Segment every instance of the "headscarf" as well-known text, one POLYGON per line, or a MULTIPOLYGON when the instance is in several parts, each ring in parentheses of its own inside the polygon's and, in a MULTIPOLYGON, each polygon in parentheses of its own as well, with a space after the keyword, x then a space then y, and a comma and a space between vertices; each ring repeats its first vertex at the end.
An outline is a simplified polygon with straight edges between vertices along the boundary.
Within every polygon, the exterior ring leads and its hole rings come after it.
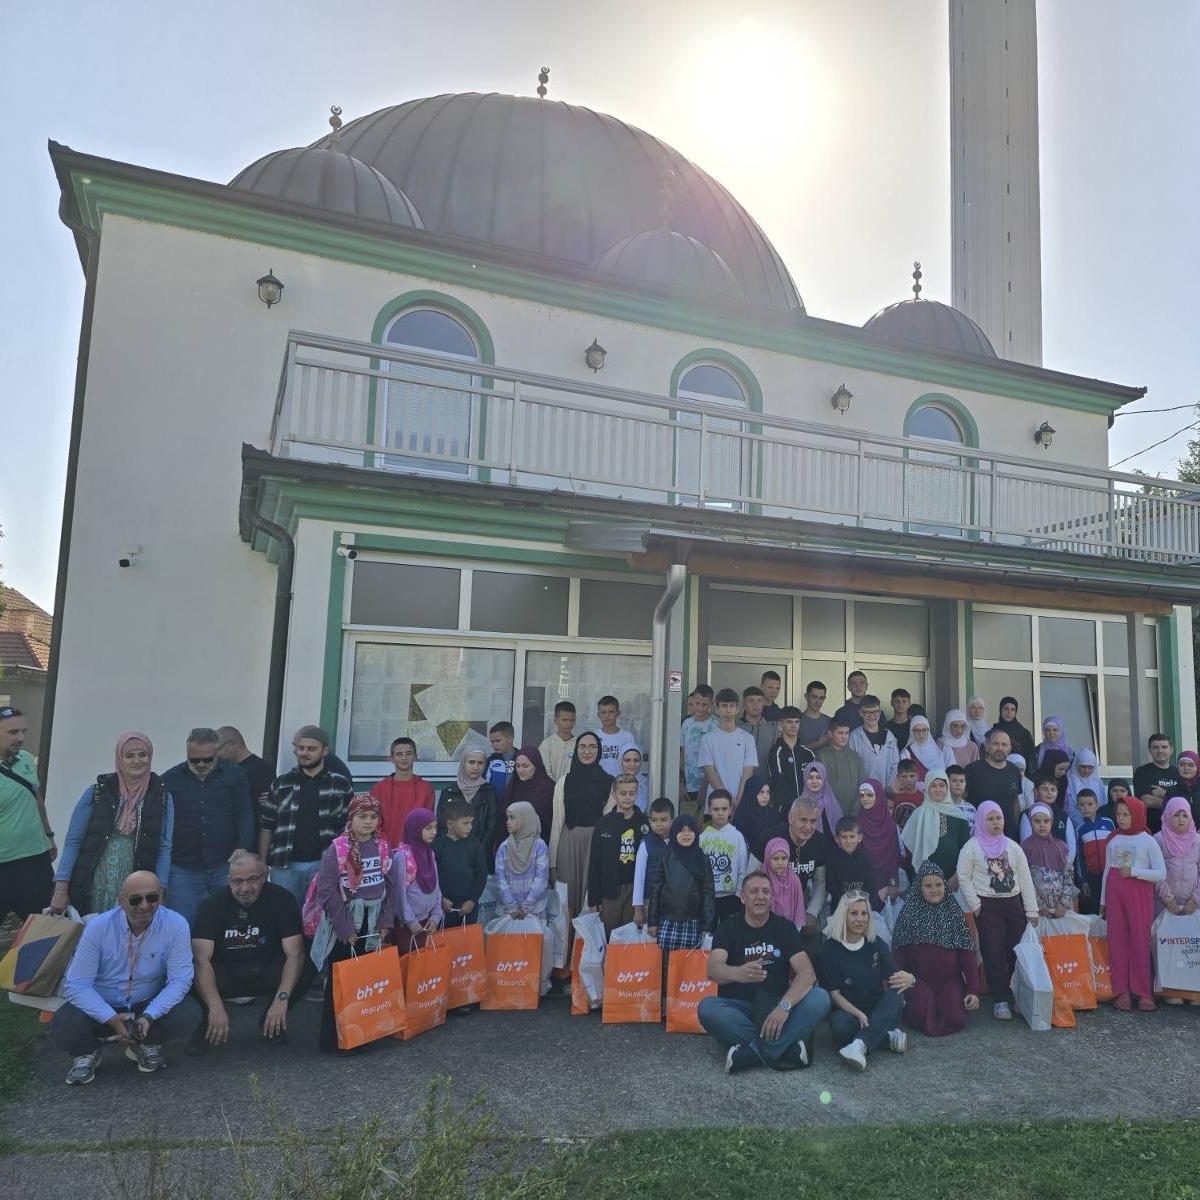
POLYGON ((786 823, 772 800, 765 806, 759 806, 757 796, 764 786, 770 787, 768 777, 762 773, 755 773, 744 784, 741 797, 732 819, 732 825, 741 832, 752 853, 756 853, 770 837, 786 837, 786 823))
POLYGON ((925 780, 926 786, 925 797, 922 803, 916 807, 903 829, 902 836, 914 862, 921 862, 932 857, 942 836, 941 818, 967 820, 950 796, 948 777, 944 769, 939 768, 929 772, 925 780), (929 797, 929 783, 939 779, 946 783, 947 795, 945 800, 936 803, 929 797))
POLYGON ((930 904, 924 897, 920 886, 925 878, 932 875, 945 880, 945 872, 933 860, 925 860, 919 867, 914 885, 909 887, 893 928, 892 949, 906 945, 932 945, 951 950, 975 951, 976 947, 961 907, 948 889, 944 892, 943 899, 936 905, 930 904))
POLYGON ((802 769, 804 784, 801 794, 818 797, 821 809, 829 829, 834 831, 837 823, 844 815, 835 793, 828 781, 827 768, 819 760, 805 765, 802 769), (811 792, 808 788, 808 776, 815 772, 819 774, 822 784, 822 789, 820 793, 811 792))
POLYGON ((458 790, 466 801, 473 802, 477 792, 487 780, 486 771, 481 773, 478 778, 472 780, 467 776, 465 765, 467 759, 473 755, 477 755, 484 759, 486 764, 486 755, 481 749, 469 749, 463 753, 459 763, 457 774, 457 782, 458 790))
POLYGON ((405 818, 403 830, 404 839, 416 868, 416 881, 421 891, 428 894, 433 892, 438 883, 436 863, 432 847, 423 841, 422 832, 430 824, 436 823, 435 814, 428 809, 417 808, 410 811, 405 818))
POLYGON ((1167 801, 1163 811, 1162 824, 1160 835, 1162 847, 1166 856, 1175 859, 1182 859, 1189 855, 1199 839, 1189 803, 1184 797, 1175 797, 1167 801), (1184 834, 1176 833, 1170 822, 1177 811, 1185 811, 1188 815, 1188 828, 1184 834))
POLYGON ((989 800, 982 803, 978 808, 974 826, 974 837, 978 842, 986 858, 993 859, 1007 857, 1008 840, 1003 833, 993 836, 988 832, 986 818, 993 810, 1003 816, 1003 811, 998 804, 989 800))
POLYGON ((941 737, 942 748, 959 749, 966 747, 971 741, 971 724, 965 712, 959 708, 948 711, 944 719, 941 737), (967 726, 962 735, 956 738, 951 734, 950 729, 951 723, 960 722, 967 726))
POLYGON ((946 765, 946 754, 933 738, 930 723, 926 716, 917 716, 910 719, 909 740, 907 746, 908 757, 916 759, 930 772, 943 769, 946 765), (916 739, 916 731, 923 727, 929 735, 923 742, 916 739))
POLYGON ((143 733, 129 730, 118 737, 115 752, 116 772, 119 792, 122 802, 116 820, 116 830, 123 835, 131 835, 136 831, 139 807, 147 792, 150 780, 150 770, 139 781, 132 782, 127 778, 122 759, 122 752, 131 742, 139 741, 144 744, 152 761, 153 748, 149 737, 143 733))
MULTIPOLYGON (((1013 750, 1018 751, 1028 760, 1036 749, 1032 733, 1015 717, 1011 720, 1006 720, 998 717, 992 728, 997 728, 1008 734, 1013 750)), ((998 712, 1002 712, 1003 708, 1010 704, 1019 712, 1019 706, 1017 700, 1011 696, 1003 696, 1000 701, 998 712)))
POLYGON ((993 724, 986 717, 986 705, 982 697, 973 697, 968 701, 967 712, 967 720, 972 735, 981 745, 993 724), (984 705, 984 717, 979 719, 972 719, 969 715, 970 707, 976 704, 984 705))
MULTIPOLYGON (((1069 860, 1069 853, 1066 843, 1054 837, 1052 828, 1050 833, 1044 836, 1040 835, 1035 831, 1021 842, 1021 846, 1031 867, 1041 867, 1060 872, 1064 870, 1069 860)), ((1054 820, 1054 813, 1045 803, 1039 802, 1028 811, 1031 827, 1033 815, 1041 811, 1054 820)))
POLYGON ((1054 724, 1059 731, 1059 735, 1056 741, 1049 741, 1043 740, 1037 749, 1037 760, 1034 768, 1041 768, 1047 750, 1057 750, 1065 753, 1067 762, 1071 758, 1073 751, 1067 740, 1065 725, 1060 717, 1052 715, 1046 717, 1042 723, 1043 739, 1045 739, 1045 729, 1047 725, 1054 724))
POLYGON ((699 832, 695 819, 687 814, 681 814, 674 819, 670 829, 668 854, 682 864, 692 875, 699 884, 707 873, 711 874, 712 868, 708 857, 699 845, 699 832), (695 836, 692 845, 685 847, 678 842, 678 833, 684 829, 690 829, 695 836))
MULTIPOLYGON (((1131 795, 1121 799, 1118 803, 1126 806, 1131 814, 1131 825, 1129 830, 1123 830, 1117 825, 1117 835, 1131 835, 1147 832, 1146 807, 1144 803, 1140 798, 1131 795)), ((1114 825, 1115 823, 1115 808, 1114 811, 1114 825)))
POLYGON ((509 805, 507 813, 516 819, 516 831, 508 835, 504 843, 506 850, 506 867, 511 874, 519 876, 527 874, 534 863, 537 845, 540 838, 540 821, 534 806, 527 801, 517 801, 509 805))
MULTIPOLYGON (((351 824, 352 818, 362 812, 373 812, 382 819, 382 808, 380 800, 370 793, 353 795, 347 810, 347 820, 344 832, 348 844, 347 863, 347 884, 349 890, 356 891, 361 882, 363 869, 360 844, 352 833, 351 824)), ((381 830, 377 824, 376 837, 377 843, 381 830)))
MULTIPOLYGON (((837 906, 825 926, 824 936, 845 945, 847 941, 846 920, 849 907, 863 899, 858 892, 847 892, 842 895, 837 906)), ((868 898, 864 901, 868 908, 868 922, 863 935, 866 942, 873 942, 875 938, 873 915, 868 898)))
POLYGON ((869 788, 876 798, 872 808, 859 807, 855 817, 863 838, 862 847, 873 868, 876 882, 882 886, 890 880, 898 877, 901 859, 898 827, 888 810, 885 789, 879 781, 870 778, 860 785, 859 792, 869 788))
MULTIPOLYGON (((555 783, 546 770, 540 751, 535 746, 525 746, 516 751, 516 757, 525 756, 534 768, 534 775, 527 781, 521 780, 514 768, 506 787, 502 818, 513 803, 526 802, 532 805, 539 819, 543 840, 549 842, 553 819, 553 799, 555 783)), ((611 791, 613 776, 608 776, 608 786, 611 791)))
POLYGON ((1053 778, 1056 786, 1057 794, 1056 803, 1061 806, 1065 806, 1069 787, 1068 774, 1058 776, 1056 768, 1061 764, 1069 764, 1071 756, 1066 752, 1051 748, 1039 757, 1039 764, 1035 771, 1034 785, 1037 786, 1037 780, 1048 777, 1053 778))
POLYGON ((563 782, 564 814, 568 828, 594 826, 602 815, 611 793, 613 778, 601 765, 602 744, 598 734, 587 730, 576 739, 576 749, 563 782), (581 763, 578 756, 578 746, 585 738, 593 740, 597 747, 597 758, 590 764, 581 763))
MULTIPOLYGON (((1132 787, 1129 781, 1123 778, 1113 778, 1108 783, 1106 789, 1106 802, 1111 808, 1115 803, 1112 794, 1112 789, 1117 785, 1123 786, 1128 794, 1132 794, 1132 787)), ((1115 811, 1113 815, 1115 822, 1115 811)))
POLYGON ((772 884, 772 896, 771 911, 789 920, 799 928, 805 921, 805 902, 803 885, 790 866, 791 850, 789 842, 783 838, 772 838, 767 842, 764 852, 764 866, 772 884), (771 863, 772 855, 782 851, 789 859, 782 876, 777 873, 771 863))
POLYGON ((1181 751, 1177 756, 1177 761, 1186 759, 1193 763, 1197 769, 1197 776, 1190 782, 1186 782, 1180 777, 1180 785, 1187 788, 1189 793, 1195 788, 1200 786, 1200 754, 1190 750, 1181 751))
POLYGON ((1024 776, 1027 767, 1027 762, 1023 755, 1016 753, 1010 753, 1007 757, 1006 761, 1013 765, 1017 766, 1024 776))
POLYGON ((1100 780, 1095 770, 1099 765, 1098 758, 1091 749, 1084 747, 1077 750, 1067 774, 1067 806, 1069 811, 1077 813, 1076 799, 1079 791, 1085 788, 1095 789, 1100 780), (1093 774, 1085 778, 1078 774, 1078 767, 1093 767, 1093 774))

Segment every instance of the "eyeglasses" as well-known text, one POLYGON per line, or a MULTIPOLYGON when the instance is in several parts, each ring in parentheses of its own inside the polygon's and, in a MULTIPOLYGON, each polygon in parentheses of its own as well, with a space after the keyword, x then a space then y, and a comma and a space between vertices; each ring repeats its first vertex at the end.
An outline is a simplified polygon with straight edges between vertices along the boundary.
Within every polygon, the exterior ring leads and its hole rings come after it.
POLYGON ((15 707, 9 706, 0 707, 0 720, 4 720, 21 715, 19 711, 15 707))
POLYGON ((161 899, 160 893, 156 892, 144 894, 133 894, 127 897, 127 903, 132 907, 141 907, 143 903, 149 906, 157 905, 161 899))
POLYGON ((187 760, 189 764, 196 765, 204 765, 213 763, 216 758, 216 754, 205 757, 195 757, 189 756, 187 760))

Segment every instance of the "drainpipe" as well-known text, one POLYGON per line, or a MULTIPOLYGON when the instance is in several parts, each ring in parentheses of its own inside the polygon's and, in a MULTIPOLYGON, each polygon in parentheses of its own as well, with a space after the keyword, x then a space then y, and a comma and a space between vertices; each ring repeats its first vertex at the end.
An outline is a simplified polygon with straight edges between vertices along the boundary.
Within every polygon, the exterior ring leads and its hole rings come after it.
POLYGON ((277 583, 265 707, 262 758, 275 769, 278 765, 278 754, 280 734, 294 572, 295 543, 287 529, 269 520, 256 511, 247 514, 251 530, 263 533, 277 542, 279 549, 277 568, 277 583))
POLYGON ((650 759, 652 789, 650 799, 667 794, 667 765, 664 761, 667 652, 667 622, 672 609, 683 591, 687 575, 686 566, 674 563, 667 571, 665 589, 655 606, 652 629, 650 759))

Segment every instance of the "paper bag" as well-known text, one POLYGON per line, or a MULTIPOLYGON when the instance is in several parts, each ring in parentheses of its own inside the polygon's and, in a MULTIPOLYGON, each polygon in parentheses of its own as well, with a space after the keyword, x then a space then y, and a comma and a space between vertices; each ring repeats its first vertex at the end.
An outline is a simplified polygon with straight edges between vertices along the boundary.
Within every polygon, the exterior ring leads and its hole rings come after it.
POLYGON ((657 1023, 661 1021, 662 993, 662 955, 657 943, 643 936, 643 941, 635 944, 620 942, 608 946, 604 966, 604 992, 602 1018, 604 1024, 625 1023, 657 1023))
POLYGON ((451 975, 451 955, 439 932, 436 939, 431 934, 424 946, 405 955, 401 961, 403 970, 406 1008, 406 1023, 398 1036, 403 1040, 409 1040, 445 1023, 451 975))
POLYGON ((529 1010, 538 1008, 542 970, 542 960, 545 937, 540 931, 535 933, 489 933, 486 940, 486 954, 488 969, 488 992, 481 1005, 484 1010, 529 1010))
POLYGON ((1093 968, 1093 986, 1098 1001, 1109 1002, 1115 999, 1115 993, 1112 986, 1107 934, 1106 920, 1099 918, 1094 918, 1088 940, 1093 968))
POLYGON ((698 1006, 705 997, 717 995, 717 985, 707 977, 709 953, 706 949, 675 950, 669 955, 668 968, 666 1018, 666 1033, 684 1033, 701 1034, 705 1032, 698 1018, 698 1006))
POLYGON ((487 992, 488 978, 483 929, 479 924, 469 924, 444 930, 439 936, 438 941, 450 952, 450 981, 447 1000, 447 1009, 453 1009, 481 1002, 487 992))
POLYGON ((399 958, 395 947, 390 946, 371 953, 355 955, 348 959, 334 962, 331 969, 334 1010, 339 1049, 350 1049, 396 1033, 404 1027, 406 1015, 403 981, 399 958))

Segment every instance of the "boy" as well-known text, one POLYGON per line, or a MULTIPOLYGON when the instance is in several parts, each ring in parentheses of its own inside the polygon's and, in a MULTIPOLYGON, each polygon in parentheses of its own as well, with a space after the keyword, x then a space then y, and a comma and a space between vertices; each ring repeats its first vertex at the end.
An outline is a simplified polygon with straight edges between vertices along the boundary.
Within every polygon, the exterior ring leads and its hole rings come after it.
POLYGON ((390 756, 394 769, 393 774, 377 782, 371 789, 371 794, 380 801, 380 825, 391 843, 397 844, 401 841, 405 817, 414 809, 423 808, 433 811, 435 799, 433 787, 427 780, 415 775, 416 747, 413 739, 402 736, 393 740, 390 747, 390 756))
POLYGON ((437 867, 444 917, 444 927, 449 928, 476 923, 478 903, 487 881, 487 865, 484 850, 478 839, 473 836, 474 813, 471 803, 456 797, 447 801, 443 808, 446 824, 445 833, 437 835, 432 845, 437 867))
POLYGON ((646 816, 636 806, 639 782, 635 776, 619 775, 613 780, 612 795, 615 807, 601 818, 595 828, 591 842, 587 897, 588 905, 600 912, 607 936, 619 926, 634 920, 632 900, 637 850, 649 831, 646 816))
POLYGON ((1116 832, 1114 821, 1109 817, 1099 815, 1098 799, 1093 789, 1083 788, 1076 794, 1076 806, 1082 819, 1077 831, 1078 846, 1076 866, 1076 875, 1080 883, 1080 910, 1086 914, 1098 914, 1102 880, 1105 864, 1107 842, 1116 832))
POLYGON ((806 706, 802 715, 799 735, 801 743, 808 749, 814 752, 818 751, 828 744, 831 718, 822 713, 821 709, 826 699, 827 689, 823 682, 814 680, 807 685, 805 693, 806 706))
POLYGON ((553 716, 554 730, 541 744, 539 748, 547 772, 556 782, 564 776, 570 767, 576 740, 574 732, 577 716, 575 705, 569 701, 565 700, 556 703, 553 716))
POLYGON ((516 755, 514 745, 515 731, 513 726, 508 720, 494 723, 489 730, 489 739, 493 752, 488 759, 485 771, 485 778, 492 786, 497 797, 502 798, 509 780, 513 772, 516 755))
POLYGON ((916 766, 911 759, 903 758, 898 764, 896 778, 889 800, 893 818, 898 827, 902 829, 916 807, 923 802, 923 794, 918 787, 916 766))
POLYGON ((632 733, 619 727, 617 723, 620 713, 620 705, 616 696, 606 695, 600 698, 597 704, 597 717, 602 725, 598 734, 601 744, 600 763, 603 769, 615 777, 621 774, 620 764, 623 753, 630 747, 638 748, 632 733))
POLYGON ((718 725, 703 736, 700 744, 699 763, 704 772, 704 780, 698 800, 703 811, 707 811, 706 799, 708 792, 722 788, 732 796, 740 797, 745 782, 758 767, 758 756, 753 737, 738 725, 736 717, 739 696, 733 689, 723 688, 716 696, 718 725))
POLYGON ((716 921, 718 925, 728 917, 735 915, 741 910, 740 896, 742 881, 749 868, 749 852, 743 834, 730 823, 732 815, 732 799, 726 790, 716 790, 709 795, 709 809, 713 823, 704 829, 699 838, 701 849, 708 858, 714 878, 716 921))
POLYGON ((826 767, 827 782, 834 793, 844 815, 853 815, 857 810, 859 802, 858 785, 869 776, 858 753, 849 747, 850 727, 844 718, 835 716, 830 724, 829 743, 817 755, 818 761, 826 767))
POLYGON ((848 746, 857 753, 863 764, 866 778, 872 778, 881 782, 886 790, 893 783, 900 754, 894 733, 882 722, 881 702, 877 696, 867 694, 862 698, 860 706, 861 725, 851 731, 848 746))
POLYGON ((760 687, 765 699, 765 703, 762 714, 763 718, 777 724, 782 718, 782 709, 777 701, 782 687, 782 679, 778 672, 771 670, 766 670, 760 678, 760 687))
POLYGON ((768 756, 779 735, 779 728, 775 723, 764 718, 763 713, 765 697, 761 689, 751 686, 743 690, 743 718, 737 722, 738 726, 750 733, 754 740, 758 761, 757 765, 762 771, 766 769, 768 756))
POLYGON ((773 803, 785 818, 792 804, 804 789, 803 769, 816 760, 816 755, 802 743, 801 729, 803 716, 797 707, 788 705, 781 710, 780 735, 768 755, 767 768, 773 803))
POLYGON ((846 892, 863 892, 868 896, 871 907, 877 911, 881 908, 881 902, 876 890, 873 867, 861 845, 862 835, 855 817, 843 816, 836 824, 834 844, 829 846, 825 870, 826 890, 832 911, 846 892))
POLYGON ((956 763, 946 768, 949 785, 949 799, 967 819, 973 823, 977 814, 976 806, 968 802, 966 798, 967 787, 966 772, 964 767, 956 763))
POLYGON ((669 831, 675 815, 675 807, 668 797, 659 797, 651 803, 648 816, 649 833, 641 842, 636 853, 632 901, 634 908, 634 920, 640 929, 645 926, 645 892, 653 871, 657 870, 669 845, 669 831))
POLYGON ((680 799, 680 811, 693 816, 700 816, 699 794, 704 784, 704 773, 699 764, 700 743, 705 734, 718 725, 717 719, 712 715, 713 689, 706 684, 700 684, 688 697, 688 716, 681 725, 680 767, 683 794, 680 799))
POLYGON ((869 684, 866 674, 860 670, 854 670, 847 676, 846 685, 849 695, 846 701, 837 710, 834 715, 834 721, 843 720, 851 731, 861 725, 861 703, 868 690, 869 684))
POLYGON ((921 706, 912 704, 910 691, 903 688, 895 688, 890 697, 893 715, 886 725, 894 735, 901 754, 906 749, 909 738, 909 724, 912 717, 926 714, 921 706))

